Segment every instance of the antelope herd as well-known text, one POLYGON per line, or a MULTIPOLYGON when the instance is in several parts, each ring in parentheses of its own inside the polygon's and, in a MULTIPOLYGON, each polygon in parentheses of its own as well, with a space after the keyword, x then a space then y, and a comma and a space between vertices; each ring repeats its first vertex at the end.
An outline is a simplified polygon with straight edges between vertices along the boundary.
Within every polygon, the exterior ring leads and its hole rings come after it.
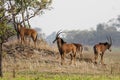
MULTIPOLYGON (((80 57, 79 59, 80 61, 80 58, 83 59, 83 46, 82 44, 74 43, 68 43, 64 41, 61 37, 58 36, 62 33, 64 32, 58 31, 56 35, 55 40, 54 39, 53 43, 57 42, 58 51, 59 51, 61 58, 61 65, 65 64, 65 57, 67 54, 70 55, 71 59, 70 65, 71 64, 74 62, 75 65, 76 63, 76 55, 78 52, 80 57)), ((107 37, 108 42, 102 43, 101 42, 97 44, 96 43, 93 47, 94 55, 94 63, 97 64, 97 60, 99 55, 101 56, 101 64, 104 64, 103 60, 103 56, 106 50, 109 49, 107 50, 111 51, 112 40, 110 35, 109 37, 107 37)), ((17 23, 17 27, 19 35, 21 39, 21 44, 25 43, 25 36, 30 37, 31 37, 34 43, 35 49, 36 47, 37 35, 38 35, 37 31, 33 29, 30 29, 26 28, 19 23, 17 23)))
MULTIPOLYGON (((66 54, 70 53, 71 59, 71 63, 74 58, 74 65, 75 63, 76 53, 79 53, 80 57, 84 58, 83 57, 83 52, 82 54, 83 49, 83 45, 82 44, 74 43, 69 44, 63 40, 63 39, 59 37, 60 33, 63 33, 59 31, 58 31, 56 35, 56 37, 54 41, 53 40, 53 44, 56 40, 57 42, 57 44, 59 52, 61 56, 61 64, 65 63, 64 62, 64 59, 66 54)), ((97 44, 95 44, 93 48, 94 52, 94 61, 95 59, 94 63, 97 64, 97 60, 99 55, 101 56, 101 64, 105 65, 104 64, 103 60, 103 56, 106 50, 108 49, 110 51, 112 50, 110 49, 112 44, 112 40, 110 35, 109 37, 107 37, 108 42, 102 43, 101 42, 97 44)))

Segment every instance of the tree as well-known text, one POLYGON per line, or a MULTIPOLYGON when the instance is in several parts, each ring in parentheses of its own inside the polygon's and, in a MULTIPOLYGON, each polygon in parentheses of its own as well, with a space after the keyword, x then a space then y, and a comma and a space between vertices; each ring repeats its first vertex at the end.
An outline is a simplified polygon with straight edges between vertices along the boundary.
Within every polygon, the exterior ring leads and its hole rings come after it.
POLYGON ((10 37, 15 34, 14 29, 10 27, 7 26, 9 25, 7 25, 5 20, 0 20, 0 77, 4 76, 3 75, 2 72, 2 49, 3 43, 7 42, 9 37, 10 37))
POLYGON ((2 68, 2 49, 3 43, 7 42, 9 37, 12 37, 10 36, 14 35, 14 29, 13 28, 8 26, 7 24, 8 20, 8 17, 7 19, 8 16, 5 16, 5 10, 3 6, 4 2, 3 0, 1 1, 0 2, 0 77, 3 77, 2 68), (3 2, 2 3, 2 1, 3 1, 3 2))
POLYGON ((97 31, 99 32, 100 31, 104 31, 105 29, 105 24, 100 23, 100 24, 97 25, 97 31))
POLYGON ((22 22, 26 21, 32 18, 37 15, 38 15, 44 11, 42 10, 49 9, 49 5, 51 4, 52 0, 8 0, 7 2, 6 0, 7 6, 8 6, 7 11, 10 15, 17 16, 17 15, 21 16, 22 20, 22 22))
POLYGON ((2 70, 2 49, 3 43, 7 42, 9 37, 10 37, 15 34, 15 30, 17 32, 18 40, 19 38, 19 34, 17 30, 16 24, 16 20, 20 20, 20 23, 23 23, 25 27, 26 21, 28 24, 30 28, 29 18, 30 19, 36 16, 36 15, 40 15, 45 11, 43 10, 50 9, 49 7, 52 2, 52 0, 0 0, 0 77, 4 76, 3 75, 2 70), (8 23, 13 23, 13 26, 15 27, 9 27, 8 23))
POLYGON ((16 18, 21 24, 22 22, 25 27, 26 25, 26 23, 29 27, 30 28, 31 27, 29 21, 29 20, 37 15, 39 15, 44 14, 42 13, 46 10, 49 10, 50 9, 50 5, 52 2, 52 0, 3 0, 4 2, 5 7, 4 5, 4 7, 6 11, 5 12, 8 16, 9 14, 9 21, 13 23, 14 27, 15 31, 16 29, 18 40, 19 38, 19 34, 17 30, 16 23, 16 18))

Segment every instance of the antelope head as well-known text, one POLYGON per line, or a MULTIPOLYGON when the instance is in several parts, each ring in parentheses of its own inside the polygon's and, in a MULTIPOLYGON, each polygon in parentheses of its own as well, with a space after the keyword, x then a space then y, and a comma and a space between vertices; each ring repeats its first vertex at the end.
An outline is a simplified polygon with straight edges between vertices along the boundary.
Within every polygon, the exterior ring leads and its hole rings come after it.
POLYGON ((111 52, 112 40, 110 35, 109 37, 107 37, 108 42, 106 42, 107 44, 108 49, 107 47, 107 49, 111 52))
POLYGON ((63 32, 59 32, 62 30, 59 30, 56 35, 55 40, 54 39, 53 43, 56 43, 54 42, 60 39, 59 35, 61 35, 59 34, 63 32))

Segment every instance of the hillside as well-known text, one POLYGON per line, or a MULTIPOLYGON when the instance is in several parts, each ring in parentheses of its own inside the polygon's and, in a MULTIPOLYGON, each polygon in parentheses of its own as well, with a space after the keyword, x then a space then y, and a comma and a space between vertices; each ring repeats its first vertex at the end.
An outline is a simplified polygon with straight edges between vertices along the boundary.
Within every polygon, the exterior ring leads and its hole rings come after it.
MULTIPOLYGON (((116 74, 116 75, 120 74, 120 60, 119 55, 120 57, 119 50, 115 48, 114 47, 112 52, 110 52, 106 51, 106 52, 104 56, 105 65, 103 67, 101 64, 95 65, 92 63, 94 55, 93 54, 92 47, 89 47, 89 51, 83 51, 84 55, 82 56, 84 56, 83 60, 79 61, 78 53, 77 56, 76 62, 77 64, 76 66, 72 64, 73 65, 69 65, 70 57, 69 55, 66 55, 66 64, 62 66, 63 65, 60 65, 61 60, 56 46, 49 46, 48 44, 44 45, 46 44, 43 45, 43 42, 39 44, 38 45, 37 49, 34 48, 27 45, 20 45, 17 41, 5 43, 3 46, 3 70, 4 74, 11 73, 11 71, 14 75, 15 72, 17 77, 18 76, 25 73, 26 76, 30 75, 30 72, 43 73, 47 73, 58 74, 62 73, 67 74, 93 74, 91 75, 98 74, 116 74)), ((7 76, 11 76, 12 74, 11 74, 7 76)))

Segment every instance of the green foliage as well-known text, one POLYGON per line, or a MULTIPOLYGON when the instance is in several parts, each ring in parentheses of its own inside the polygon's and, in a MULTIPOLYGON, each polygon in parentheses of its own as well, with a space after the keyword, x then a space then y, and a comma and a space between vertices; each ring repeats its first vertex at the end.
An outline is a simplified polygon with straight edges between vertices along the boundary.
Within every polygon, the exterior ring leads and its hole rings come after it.
POLYGON ((2 22, 0 24, 0 34, 1 36, 4 35, 7 29, 6 25, 2 22))
POLYGON ((16 34, 15 30, 11 27, 7 25, 5 21, 4 22, 0 22, 0 43, 4 43, 4 41, 8 39, 10 37, 16 34))
POLYGON ((47 4, 51 4, 49 3, 53 1, 49 0, 51 1, 47 0, 22 0, 24 1, 18 0, 14 0, 14 1, 16 5, 12 5, 16 8, 16 12, 19 11, 20 7, 21 8, 20 12, 25 12, 27 9, 28 11, 31 10, 35 12, 37 11, 38 12, 42 9, 48 9, 46 8, 50 5, 47 4))

